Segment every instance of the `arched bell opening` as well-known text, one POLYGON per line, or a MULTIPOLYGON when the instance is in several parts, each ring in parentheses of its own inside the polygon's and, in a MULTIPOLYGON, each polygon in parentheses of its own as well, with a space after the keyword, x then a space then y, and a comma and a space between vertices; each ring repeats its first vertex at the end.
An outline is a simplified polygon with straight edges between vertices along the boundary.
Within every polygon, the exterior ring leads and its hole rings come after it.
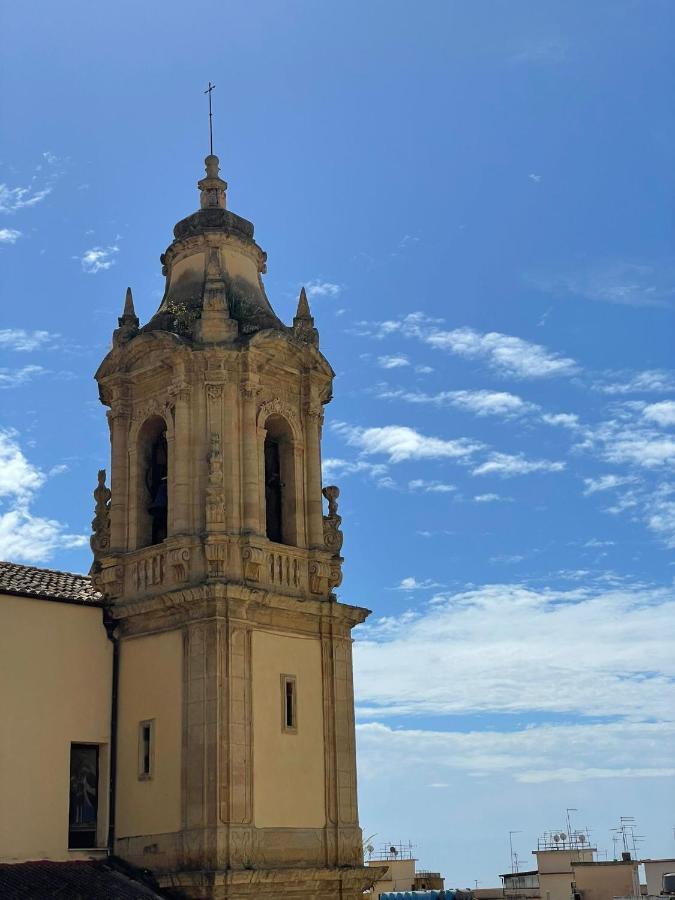
POLYGON ((137 548, 159 544, 166 539, 168 532, 169 497, 168 480, 169 460, 165 421, 159 416, 153 416, 144 423, 139 432, 137 457, 139 466, 137 509, 137 548))
POLYGON ((290 545, 297 545, 297 512, 298 508, 296 484, 294 442, 292 431, 288 423, 282 416, 275 415, 269 417, 265 422, 264 459, 265 518, 266 535, 269 540, 278 543, 290 545))

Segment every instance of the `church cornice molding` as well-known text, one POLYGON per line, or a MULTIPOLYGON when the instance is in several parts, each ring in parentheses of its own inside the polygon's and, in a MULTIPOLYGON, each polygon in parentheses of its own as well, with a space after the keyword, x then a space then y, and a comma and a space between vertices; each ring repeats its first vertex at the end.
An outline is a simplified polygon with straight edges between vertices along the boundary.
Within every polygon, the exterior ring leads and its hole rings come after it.
POLYGON ((221 619, 260 628, 269 627, 289 634, 324 635, 331 633, 334 637, 349 640, 351 628, 364 621, 370 610, 333 601, 307 599, 303 601, 267 590, 252 588, 242 583, 230 582, 213 582, 161 593, 126 603, 111 603, 109 607, 111 615, 119 624, 121 633, 128 636, 154 633, 201 620, 221 619))

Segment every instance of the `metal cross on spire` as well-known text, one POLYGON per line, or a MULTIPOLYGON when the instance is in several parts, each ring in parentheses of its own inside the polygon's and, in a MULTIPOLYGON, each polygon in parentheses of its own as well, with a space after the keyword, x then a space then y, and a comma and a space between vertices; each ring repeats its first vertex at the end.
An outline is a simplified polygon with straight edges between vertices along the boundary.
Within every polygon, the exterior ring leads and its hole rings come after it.
POLYGON ((211 95, 216 86, 209 81, 208 88, 203 94, 208 94, 209 110, 209 123, 210 145, 210 155, 213 155, 213 141, 212 118, 212 99, 211 95))

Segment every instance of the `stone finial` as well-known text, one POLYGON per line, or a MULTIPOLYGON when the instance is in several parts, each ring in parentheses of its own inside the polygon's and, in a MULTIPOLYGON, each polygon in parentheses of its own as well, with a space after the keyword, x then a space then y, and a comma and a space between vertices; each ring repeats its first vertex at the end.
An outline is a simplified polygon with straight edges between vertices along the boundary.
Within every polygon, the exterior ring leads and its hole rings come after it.
POLYGON ((300 292, 296 314, 296 318, 302 318, 306 319, 311 318, 311 314, 308 301, 305 287, 303 286, 300 292))
POLYGON ((220 178, 219 173, 219 160, 217 156, 211 154, 205 158, 205 163, 206 177, 201 179, 198 183, 198 187, 200 191, 200 204, 202 209, 209 208, 215 208, 226 209, 226 198, 227 182, 220 178))
POLYGON ((335 557, 339 557, 343 541, 343 535, 340 529, 342 519, 338 512, 338 500, 340 493, 338 486, 331 485, 323 488, 322 493, 328 502, 328 515, 323 517, 324 529, 324 542, 326 549, 331 551, 335 557))
POLYGON ((296 337, 305 342, 318 347, 319 343, 319 335, 318 331, 314 326, 314 318, 312 317, 306 292, 304 285, 300 292, 296 314, 293 321, 293 332, 296 337))
POLYGON ((138 333, 139 325, 139 320, 135 312, 131 288, 129 286, 126 291, 123 313, 118 319, 118 323, 119 327, 113 332, 113 340, 114 346, 127 341, 138 333))
POLYGON ((93 494, 95 501, 95 513, 92 523, 92 534, 90 540, 90 544, 96 564, 101 554, 105 553, 110 548, 110 510, 111 490, 105 485, 106 475, 106 469, 98 470, 98 482, 93 494))

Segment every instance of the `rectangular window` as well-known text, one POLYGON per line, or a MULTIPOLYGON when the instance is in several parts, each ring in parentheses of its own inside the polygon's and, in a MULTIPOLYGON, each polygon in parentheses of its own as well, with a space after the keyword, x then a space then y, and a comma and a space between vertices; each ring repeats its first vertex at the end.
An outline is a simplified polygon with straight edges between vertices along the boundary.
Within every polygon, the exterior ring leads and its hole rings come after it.
POLYGON ((69 849, 92 848, 97 846, 98 793, 99 775, 99 749, 98 745, 71 744, 70 763, 70 792, 68 845, 69 849))
POLYGON ((147 720, 139 723, 138 765, 138 776, 139 780, 148 780, 153 777, 154 763, 154 720, 147 720))
POLYGON ((296 677, 291 675, 281 675, 282 724, 282 731, 293 733, 297 732, 297 700, 296 677))

